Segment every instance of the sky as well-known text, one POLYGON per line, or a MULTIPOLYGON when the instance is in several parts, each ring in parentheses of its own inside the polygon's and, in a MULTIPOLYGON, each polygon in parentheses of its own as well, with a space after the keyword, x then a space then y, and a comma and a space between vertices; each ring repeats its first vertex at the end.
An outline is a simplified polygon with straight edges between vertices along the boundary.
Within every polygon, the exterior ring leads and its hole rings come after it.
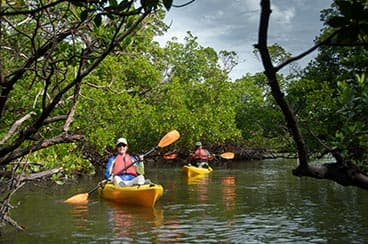
MULTIPOLYGON (((165 23, 170 25, 170 30, 163 36, 155 38, 162 46, 173 37, 178 38, 177 42, 183 42, 183 38, 189 30, 196 38, 200 46, 213 48, 218 52, 222 50, 235 51, 239 58, 239 63, 229 75, 234 80, 248 74, 253 74, 264 71, 260 60, 256 58, 253 53, 254 47, 258 40, 258 32, 260 13, 260 0, 196 0, 188 6, 178 8, 172 7, 165 17, 165 23)), ((277 44, 281 45, 285 50, 295 56, 299 54, 313 46, 313 41, 320 33, 323 24, 320 20, 320 11, 329 7, 333 0, 275 0, 270 2, 272 11, 268 33, 268 45, 277 44)), ((317 55, 316 51, 296 63, 301 67, 303 67, 317 55)), ((173 0, 173 5, 182 5, 190 0, 173 0)), ((282 72, 288 73, 287 66, 282 72)))

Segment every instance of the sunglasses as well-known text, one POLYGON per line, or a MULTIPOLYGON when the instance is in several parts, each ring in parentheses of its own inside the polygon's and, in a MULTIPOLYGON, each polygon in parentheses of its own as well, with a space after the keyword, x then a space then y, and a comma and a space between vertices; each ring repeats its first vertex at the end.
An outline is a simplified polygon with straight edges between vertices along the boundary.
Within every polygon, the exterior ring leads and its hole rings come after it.
POLYGON ((116 146, 119 147, 126 147, 127 145, 128 144, 120 143, 116 146))

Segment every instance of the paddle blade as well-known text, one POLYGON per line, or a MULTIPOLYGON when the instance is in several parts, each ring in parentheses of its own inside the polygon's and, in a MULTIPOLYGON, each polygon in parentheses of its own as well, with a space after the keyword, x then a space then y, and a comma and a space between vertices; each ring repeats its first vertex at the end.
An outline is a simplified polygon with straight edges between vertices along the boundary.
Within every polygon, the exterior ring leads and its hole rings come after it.
POLYGON ((233 159, 235 155, 233 152, 226 152, 221 154, 220 153, 220 157, 226 159, 233 159))
POLYGON ((173 130, 169 132, 159 141, 158 147, 165 147, 171 144, 176 141, 180 138, 180 135, 178 131, 177 130, 173 130))
POLYGON ((214 160, 216 155, 212 154, 211 153, 208 157, 209 162, 210 161, 214 160))
POLYGON ((64 201, 64 203, 75 204, 84 204, 88 203, 88 198, 89 194, 87 193, 80 193, 82 194, 78 194, 71 197, 64 201))
POLYGON ((177 153, 169 152, 167 154, 166 152, 163 156, 163 157, 165 160, 169 160, 176 159, 178 155, 177 153))

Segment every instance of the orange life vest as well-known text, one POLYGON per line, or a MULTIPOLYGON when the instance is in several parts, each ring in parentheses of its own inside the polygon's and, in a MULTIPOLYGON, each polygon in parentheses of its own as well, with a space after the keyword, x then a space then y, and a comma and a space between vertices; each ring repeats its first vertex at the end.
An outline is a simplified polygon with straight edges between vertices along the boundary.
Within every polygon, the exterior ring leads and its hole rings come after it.
POLYGON ((137 176, 136 168, 133 166, 129 167, 129 168, 122 172, 123 169, 128 166, 132 164, 133 161, 132 160, 129 154, 125 154, 123 157, 121 154, 118 154, 115 159, 115 160, 112 172, 114 175, 119 173, 119 175, 127 174, 131 174, 132 175, 137 176))
POLYGON ((208 155, 206 151, 204 149, 198 148, 195 152, 193 158, 193 159, 197 160, 201 159, 199 160, 208 160, 208 155))

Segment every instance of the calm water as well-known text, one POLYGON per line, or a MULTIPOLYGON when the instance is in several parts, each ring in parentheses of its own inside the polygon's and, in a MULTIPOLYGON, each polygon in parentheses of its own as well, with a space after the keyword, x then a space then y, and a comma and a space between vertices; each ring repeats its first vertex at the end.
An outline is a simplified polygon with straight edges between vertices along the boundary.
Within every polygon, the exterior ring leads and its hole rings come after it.
POLYGON ((13 204, 17 207, 12 212, 12 217, 27 228, 24 232, 17 232, 7 227, 0 238, 0 242, 7 243, 296 243, 363 243, 368 241, 368 192, 352 187, 342 187, 330 181, 293 177, 290 170, 296 165, 294 160, 274 160, 255 162, 229 162, 220 167, 214 167, 214 171, 207 177, 189 181, 182 173, 181 168, 146 169, 148 178, 163 185, 165 190, 163 196, 154 208, 130 207, 116 205, 98 198, 96 193, 92 194, 88 205, 77 206, 64 204, 63 201, 74 194, 86 192, 94 187, 99 179, 86 179, 75 185, 45 187, 45 186, 26 187, 13 197, 13 204))

